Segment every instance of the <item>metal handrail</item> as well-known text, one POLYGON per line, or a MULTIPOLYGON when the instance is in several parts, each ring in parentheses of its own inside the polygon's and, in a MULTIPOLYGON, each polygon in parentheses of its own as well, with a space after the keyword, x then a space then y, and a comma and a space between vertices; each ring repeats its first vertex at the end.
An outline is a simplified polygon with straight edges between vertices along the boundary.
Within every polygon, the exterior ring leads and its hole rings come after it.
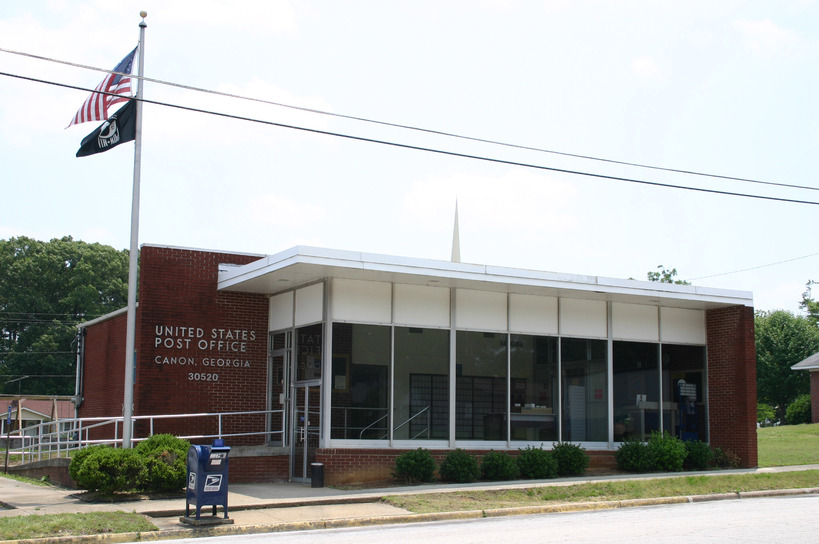
MULTIPOLYGON (((382 416, 374 421, 369 425, 363 428, 359 435, 359 439, 363 439, 364 432, 372 428, 377 424, 388 417, 389 413, 387 412, 382 416)), ((379 440, 387 437, 389 433, 383 437, 379 438, 379 440)))
MULTIPOLYGON (((57 456, 91 445, 106 444, 121 446, 123 440, 120 432, 123 416, 106 417, 73 418, 44 422, 13 431, 8 434, 7 448, 9 455, 20 455, 23 461, 41 460, 45 451, 50 457, 57 456), (93 429, 99 429, 113 425, 112 438, 91 439, 90 434, 93 429), (19 439, 20 445, 19 449, 12 449, 12 442, 19 439)), ((185 440, 198 439, 266 435, 279 435, 284 443, 284 430, 227 433, 223 432, 223 419, 228 417, 261 414, 284 414, 284 410, 262 410, 258 411, 179 414, 166 414, 133 416, 132 420, 149 420, 149 432, 147 436, 133 438, 134 442, 143 441, 154 434, 154 421, 161 419, 186 419, 208 417, 216 417, 218 432, 214 434, 202 434, 178 436, 185 440)))
POLYGON ((430 436, 431 425, 430 424, 431 411, 431 406, 428 405, 420 410, 405 421, 393 429, 393 433, 405 425, 406 425, 422 414, 427 412, 427 426, 414 436, 409 439, 414 440, 420 436, 426 431, 428 439, 430 436))
MULTIPOLYGON (((426 412, 430 411, 431 407, 428 405, 412 415, 406 420, 393 428, 393 433, 411 422, 416 418, 426 412)), ((385 414, 374 421, 370 424, 363 428, 359 434, 359 439, 363 439, 363 434, 368 430, 374 427, 389 416, 389 412, 385 414)), ((414 440, 426 432, 427 434, 427 438, 429 438, 430 426, 429 418, 431 414, 427 413, 427 427, 409 439, 414 440)), ((389 437, 389 431, 378 439, 376 440, 383 440, 389 437)), ((360 409, 372 409, 370 408, 357 408, 360 409)))

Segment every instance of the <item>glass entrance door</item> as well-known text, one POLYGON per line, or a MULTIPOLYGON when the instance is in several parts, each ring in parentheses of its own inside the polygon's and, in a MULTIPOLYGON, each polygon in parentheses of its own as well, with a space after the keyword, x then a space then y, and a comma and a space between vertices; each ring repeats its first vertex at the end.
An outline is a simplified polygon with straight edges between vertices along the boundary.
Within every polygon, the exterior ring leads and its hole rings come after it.
POLYGON ((289 399, 292 344, 292 333, 287 331, 270 334, 270 351, 268 373, 269 378, 268 389, 268 407, 269 413, 267 419, 268 444, 283 446, 287 444, 288 428, 289 399))
POLYGON ((316 451, 319 445, 320 429, 320 381, 313 381, 294 384, 292 397, 293 401, 293 407, 292 411, 294 419, 291 429, 293 429, 291 463, 291 478, 296 481, 305 481, 311 477, 311 465, 315 460, 316 451))

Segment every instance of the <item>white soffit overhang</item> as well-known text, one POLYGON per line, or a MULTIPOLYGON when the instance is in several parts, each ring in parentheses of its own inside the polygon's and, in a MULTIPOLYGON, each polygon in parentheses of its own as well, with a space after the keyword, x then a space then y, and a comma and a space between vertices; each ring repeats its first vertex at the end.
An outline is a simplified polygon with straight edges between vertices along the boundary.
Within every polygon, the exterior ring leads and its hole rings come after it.
POLYGON ((752 292, 694 286, 578 275, 394 256, 301 246, 297 246, 242 266, 221 265, 218 278, 218 290, 274 294, 328 278, 337 278, 459 288, 501 292, 590 299, 697 309, 707 309, 732 305, 753 306, 752 292))

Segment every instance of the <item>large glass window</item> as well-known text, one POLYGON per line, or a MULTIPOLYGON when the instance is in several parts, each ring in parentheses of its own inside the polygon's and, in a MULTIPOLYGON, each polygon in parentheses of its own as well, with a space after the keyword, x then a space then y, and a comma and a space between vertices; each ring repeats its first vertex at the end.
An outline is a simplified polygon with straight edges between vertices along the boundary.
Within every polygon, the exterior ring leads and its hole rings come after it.
POLYGON ((389 435, 389 373, 391 357, 391 327, 370 325, 334 323, 333 334, 331 438, 346 439, 386 439, 389 435))
POLYGON ((662 364, 664 405, 673 407, 664 414, 664 428, 676 436, 684 440, 695 440, 708 441, 707 428, 705 368, 705 348, 701 346, 662 344, 662 364))
POLYGON ((395 351, 394 366, 394 436, 395 440, 449 439, 449 343, 450 335, 448 330, 401 327, 394 327, 394 347, 395 351))
POLYGON ((316 324, 297 329, 296 336, 297 347, 296 360, 296 381, 303 381, 316 380, 321 378, 322 363, 322 351, 323 337, 322 332, 323 328, 322 324, 316 324))
POLYGON ((575 442, 588 441, 608 441, 607 366, 607 344, 606 340, 577 339, 563 338, 561 344, 563 415, 563 440, 575 442))
MULTIPOLYGON (((614 441, 622 441, 628 439, 646 440, 652 432, 660 429, 659 378, 659 344, 649 343, 614 341, 613 349, 614 441)), ((670 406, 667 402, 665 408, 670 406)))
POLYGON ((457 331, 456 336, 456 438, 466 440, 507 440, 508 387, 507 382, 507 334, 457 331))
POLYGON ((510 415, 511 431, 511 440, 530 441, 557 441, 558 380, 557 375, 558 361, 557 352, 558 338, 521 335, 511 335, 511 348, 510 352, 511 366, 511 411, 510 415))

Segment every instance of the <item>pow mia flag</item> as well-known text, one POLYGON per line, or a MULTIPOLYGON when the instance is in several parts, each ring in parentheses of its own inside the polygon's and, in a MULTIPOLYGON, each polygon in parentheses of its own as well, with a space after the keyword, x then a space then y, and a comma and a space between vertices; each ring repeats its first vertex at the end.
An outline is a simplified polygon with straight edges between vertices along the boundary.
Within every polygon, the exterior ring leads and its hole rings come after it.
POLYGON ((78 158, 106 151, 118 145, 135 139, 135 132, 136 100, 130 100, 94 131, 84 138, 76 155, 78 158))

